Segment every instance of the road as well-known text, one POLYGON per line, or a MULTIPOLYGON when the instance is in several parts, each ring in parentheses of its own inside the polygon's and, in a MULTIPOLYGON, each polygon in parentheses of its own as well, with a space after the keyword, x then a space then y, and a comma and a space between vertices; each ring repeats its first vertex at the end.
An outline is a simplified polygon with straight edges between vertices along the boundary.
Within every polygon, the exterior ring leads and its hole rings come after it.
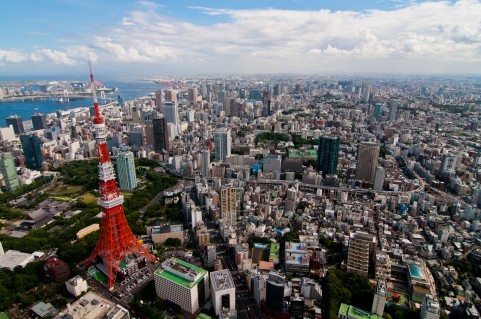
POLYGON ((246 319, 263 318, 261 311, 254 298, 248 289, 247 285, 243 276, 239 272, 236 265, 233 265, 229 259, 229 258, 224 255, 223 254, 222 259, 223 263, 231 273, 236 287, 236 302, 237 314, 239 319, 246 319))

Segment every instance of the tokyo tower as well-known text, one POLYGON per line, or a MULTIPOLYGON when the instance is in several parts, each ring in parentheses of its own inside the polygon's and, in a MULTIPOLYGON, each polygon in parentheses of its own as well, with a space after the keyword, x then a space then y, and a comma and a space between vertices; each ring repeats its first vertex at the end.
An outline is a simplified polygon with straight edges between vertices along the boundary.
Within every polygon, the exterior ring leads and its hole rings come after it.
POLYGON ((133 254, 141 256, 153 262, 157 259, 138 241, 128 225, 124 212, 123 205, 123 197, 119 192, 116 180, 113 166, 111 162, 106 139, 108 131, 105 126, 105 122, 100 112, 95 90, 95 83, 89 61, 90 73, 90 83, 93 94, 94 101, 95 117, 93 121, 93 125, 94 135, 97 145, 99 161, 99 180, 100 184, 99 189, 100 196, 97 201, 102 210, 102 222, 99 239, 93 251, 87 260, 85 265, 89 265, 97 256, 102 259, 107 277, 107 284, 110 289, 113 289, 120 263, 126 256, 133 254))

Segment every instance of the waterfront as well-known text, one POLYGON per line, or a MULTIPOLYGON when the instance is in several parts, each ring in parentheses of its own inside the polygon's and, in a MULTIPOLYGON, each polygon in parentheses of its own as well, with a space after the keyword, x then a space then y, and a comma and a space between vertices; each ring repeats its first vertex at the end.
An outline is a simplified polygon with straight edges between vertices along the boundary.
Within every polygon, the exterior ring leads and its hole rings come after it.
MULTIPOLYGON (((47 100, 4 102, 0 102, 0 126, 5 128, 6 124, 5 120, 8 116, 16 114, 21 117, 23 121, 30 120, 31 115, 37 112, 45 114, 52 113, 58 110, 66 110, 79 107, 86 107, 92 105, 92 98, 85 98, 62 103, 55 101, 47 100)), ((118 94, 126 101, 137 97, 149 95, 159 88, 163 88, 162 85, 151 82, 133 79, 135 80, 123 81, 116 80, 108 81, 102 81, 107 87, 119 89, 118 91, 107 95, 107 98, 117 99, 118 94)))

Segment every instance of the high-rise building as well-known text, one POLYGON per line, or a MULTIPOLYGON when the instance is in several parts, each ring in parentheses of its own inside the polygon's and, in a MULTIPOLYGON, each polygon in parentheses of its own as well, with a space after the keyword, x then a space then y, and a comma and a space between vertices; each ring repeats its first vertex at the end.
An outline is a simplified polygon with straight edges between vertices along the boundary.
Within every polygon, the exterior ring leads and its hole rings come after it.
POLYGON ((371 234, 364 232, 358 231, 350 235, 348 252, 347 267, 347 271, 356 273, 364 276, 368 276, 370 266, 372 266, 373 259, 375 256, 375 254, 377 243, 376 237, 371 234))
POLYGON ((221 203, 221 214, 222 218, 226 223, 226 225, 235 225, 237 222, 237 188, 231 186, 221 187, 221 197, 220 195, 221 203))
POLYGON ((236 310, 236 305, 235 301, 236 299, 234 282, 230 272, 228 269, 225 269, 210 273, 211 298, 214 309, 216 316, 220 316, 224 310, 236 310))
POLYGON ((197 100, 197 94, 198 96, 197 87, 192 87, 194 88, 188 88, 188 102, 191 104, 196 104, 197 100))
POLYGON ((175 130, 177 136, 180 132, 179 117, 178 111, 178 107, 176 102, 165 102, 163 108, 163 113, 167 123, 171 123, 175 125, 175 130))
POLYGON ((165 100, 169 102, 177 103, 177 91, 175 90, 170 89, 165 91, 165 100))
POLYGON ((377 191, 381 191, 383 188, 384 181, 385 175, 385 171, 383 167, 379 166, 376 168, 375 175, 374 184, 373 189, 377 191))
POLYGON ((274 312, 283 312, 284 299, 285 279, 283 275, 274 271, 271 271, 268 278, 266 282, 266 297, 265 304, 268 309, 274 312))
POLYGON ((396 115, 398 106, 398 102, 396 101, 390 101, 389 104, 390 108, 389 113, 389 121, 395 121, 396 119, 396 115))
POLYGON ((231 134, 231 130, 227 128, 221 128, 216 131, 214 136, 215 152, 215 160, 218 161, 222 161, 224 160, 226 156, 230 156, 231 154, 232 141, 231 134))
POLYGON ((446 173, 447 172, 454 172, 456 169, 458 161, 458 156, 455 155, 451 153, 447 154, 449 155, 444 155, 442 158, 441 168, 440 169, 440 173, 441 175, 446 173))
POLYGON ((164 101, 163 100, 163 91, 161 90, 156 90, 155 93, 155 105, 158 111, 162 112, 162 106, 164 101))
POLYGON ((0 170, 2 174, 6 189, 9 191, 14 191, 20 187, 20 182, 16 170, 13 155, 8 152, 6 153, 0 153, 0 170))
POLYGON ((7 118, 6 119, 6 123, 7 127, 11 125, 12 125, 14 130, 15 134, 22 134, 25 132, 22 119, 16 115, 12 115, 7 118))
POLYGON ((440 307, 439 302, 435 298, 428 294, 426 294, 422 304, 420 316, 421 319, 439 319, 440 317, 439 313, 440 311, 440 307))
POLYGON ((387 289, 386 282, 383 280, 379 280, 376 287, 376 291, 374 295, 372 306, 371 313, 377 314, 378 316, 382 317, 387 299, 386 300, 387 293, 387 289))
POLYGON ((262 100, 263 104, 262 112, 262 116, 267 116, 271 115, 271 93, 269 92, 263 92, 262 100))
POLYGON ((154 148, 155 152, 160 153, 164 151, 164 150, 168 152, 170 148, 168 129, 167 126, 167 122, 165 118, 155 118, 152 120, 153 128, 153 132, 154 148))
POLYGON ((381 103, 376 103, 374 107, 374 113, 373 115, 375 119, 379 121, 380 120, 382 105, 381 103))
POLYGON ((337 170, 339 151, 340 140, 339 136, 321 136, 320 138, 318 151, 317 158, 317 170, 322 172, 323 176, 328 175, 336 174, 337 170))
POLYGON ((358 161, 356 169, 356 179, 361 180, 368 183, 372 186, 374 184, 376 167, 378 166, 378 162, 379 152, 380 147, 379 144, 368 142, 364 142, 359 145, 358 156, 358 161))
POLYGON ((19 136, 22 145, 23 153, 24 154, 26 167, 33 170, 41 170, 42 168, 43 157, 41 147, 41 142, 39 137, 35 134, 23 134, 19 136))
POLYGON ((201 151, 201 162, 202 160, 201 167, 201 173, 203 177, 210 177, 210 152, 208 149, 201 151))
POLYGON ((38 113, 36 113, 31 116, 31 119, 34 131, 35 130, 40 130, 45 129, 47 124, 46 121, 46 115, 38 113))
POLYGON ((130 151, 123 149, 118 155, 116 160, 116 164, 118 175, 119 185, 119 189, 127 191, 131 191, 137 186, 137 182, 135 169, 134 154, 130 151))
POLYGON ((183 310, 191 314, 196 313, 208 298, 210 294, 209 275, 208 271, 178 259, 174 258, 170 258, 162 263, 161 267, 154 272, 156 295, 164 300, 167 300, 177 305, 183 310))

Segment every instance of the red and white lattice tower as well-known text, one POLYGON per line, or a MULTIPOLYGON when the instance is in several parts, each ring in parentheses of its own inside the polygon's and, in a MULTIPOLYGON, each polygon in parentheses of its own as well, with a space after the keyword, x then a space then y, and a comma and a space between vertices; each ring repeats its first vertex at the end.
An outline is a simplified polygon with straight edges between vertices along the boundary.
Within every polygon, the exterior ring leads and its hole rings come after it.
POLYGON ((102 222, 99 239, 93 251, 87 260, 85 265, 89 265, 96 257, 101 257, 108 278, 107 283, 111 290, 115 284, 117 272, 120 266, 120 262, 127 256, 133 254, 141 256, 153 262, 157 259, 138 241, 128 225, 124 212, 123 205, 123 197, 119 192, 116 180, 113 166, 111 162, 106 139, 108 131, 106 130, 104 119, 100 112, 95 90, 95 83, 91 68, 90 69, 90 80, 94 101, 95 117, 93 121, 94 136, 97 144, 99 161, 99 180, 100 184, 99 188, 100 196, 97 201, 102 210, 102 222))

